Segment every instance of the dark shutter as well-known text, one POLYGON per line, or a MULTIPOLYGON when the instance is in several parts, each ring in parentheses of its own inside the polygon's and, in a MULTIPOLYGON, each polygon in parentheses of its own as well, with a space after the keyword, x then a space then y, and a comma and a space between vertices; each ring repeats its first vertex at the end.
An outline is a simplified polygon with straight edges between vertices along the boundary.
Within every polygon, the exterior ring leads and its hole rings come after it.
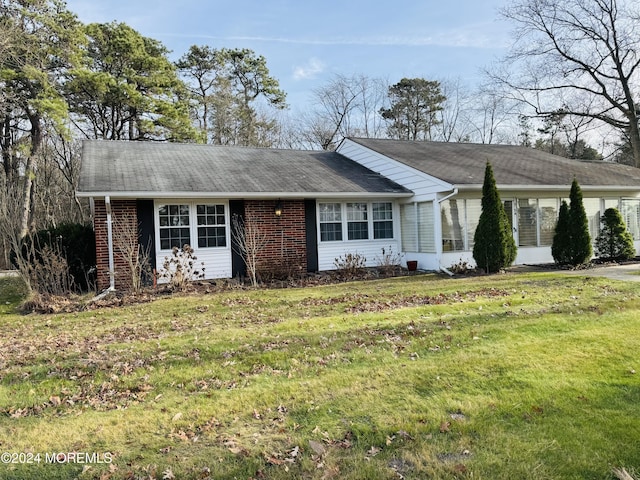
MULTIPOLYGON (((152 270, 156 269, 156 256, 155 239, 154 216, 154 200, 138 199, 136 202, 137 218, 139 225, 140 233, 139 242, 143 251, 148 251, 150 265, 152 270)), ((143 278, 143 284, 149 285, 153 282, 153 278, 143 278)))
POLYGON ((243 257, 238 252, 237 241, 233 233, 233 219, 235 215, 244 221, 244 200, 230 200, 229 203, 231 245, 232 249, 232 278, 238 277, 243 278, 246 274, 246 266, 243 257))
POLYGON ((317 272, 319 268, 317 237, 316 204, 316 199, 305 199, 305 214, 306 236, 307 264, 307 272, 317 272))

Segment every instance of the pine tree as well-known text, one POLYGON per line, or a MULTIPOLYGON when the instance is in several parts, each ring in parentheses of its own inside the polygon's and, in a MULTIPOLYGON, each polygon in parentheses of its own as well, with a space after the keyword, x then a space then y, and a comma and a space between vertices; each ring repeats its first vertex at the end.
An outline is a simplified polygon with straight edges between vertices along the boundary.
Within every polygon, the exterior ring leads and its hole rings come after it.
POLYGON ((570 251, 571 240, 569 234, 569 206, 566 201, 563 200, 560 207, 559 213, 554 235, 551 249, 553 258, 557 264, 568 264, 570 260, 570 251))
POLYGON ((571 186, 570 197, 569 220, 568 225, 570 241, 569 254, 569 263, 574 266, 586 263, 591 257, 593 252, 589 230, 588 219, 584 207, 581 189, 575 177, 571 186))
POLYGON ((511 227, 498 192, 491 164, 487 162, 483 187, 482 210, 474 237, 473 257, 478 267, 484 268, 487 273, 496 272, 512 264, 516 257, 517 249, 513 236, 511 227))
POLYGON ((602 229, 600 234, 596 240, 596 252, 600 258, 611 259, 628 259, 634 257, 636 253, 633 240, 619 211, 614 208, 607 208, 601 218, 602 229))

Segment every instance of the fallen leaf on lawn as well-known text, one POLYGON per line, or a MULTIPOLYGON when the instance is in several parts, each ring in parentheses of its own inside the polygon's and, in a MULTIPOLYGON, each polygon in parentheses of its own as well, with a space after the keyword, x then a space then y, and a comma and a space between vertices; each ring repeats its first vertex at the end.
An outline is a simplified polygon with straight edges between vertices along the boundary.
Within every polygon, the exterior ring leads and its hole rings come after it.
POLYGON ((178 420, 182 417, 182 413, 180 412, 179 412, 175 414, 172 419, 172 422, 176 422, 178 420))
POLYGON ((326 452, 326 450, 322 444, 322 443, 312 440, 309 440, 309 446, 316 454, 321 456, 322 455, 326 452))
POLYGON ((373 457, 374 456, 375 456, 381 451, 380 448, 373 446, 367 451, 367 456, 373 457))
POLYGON ((171 469, 172 468, 167 468, 163 473, 163 480, 172 480, 176 478, 171 469))
POLYGON ((289 457, 294 459, 298 456, 299 452, 299 446, 295 446, 291 451, 289 454, 289 457))
POLYGON ((271 464, 274 465, 282 465, 285 463, 284 460, 279 459, 272 456, 271 457, 267 457, 266 461, 271 464))
POLYGON ((322 480, 328 480, 333 479, 338 477, 340 473, 340 471, 339 467, 335 466, 334 467, 330 467, 325 470, 325 472, 322 477, 322 480))
POLYGON ((445 421, 441 423, 440 427, 440 431, 441 433, 445 433, 450 431, 451 423, 447 421, 445 421))

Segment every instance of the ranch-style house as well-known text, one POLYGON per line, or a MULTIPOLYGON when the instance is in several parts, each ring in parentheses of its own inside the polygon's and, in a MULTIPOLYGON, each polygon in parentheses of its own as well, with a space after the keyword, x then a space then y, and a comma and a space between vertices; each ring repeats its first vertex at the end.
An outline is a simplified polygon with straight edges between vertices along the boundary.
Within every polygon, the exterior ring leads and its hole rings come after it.
POLYGON ((234 247, 233 218, 237 217, 256 226, 268 239, 257 260, 261 272, 280 270, 306 272, 333 270, 335 259, 349 253, 359 253, 371 267, 381 260, 382 250, 402 253, 403 260, 416 260, 421 270, 443 270, 463 260, 472 265, 473 236, 481 211, 481 195, 486 163, 491 163, 502 200, 511 222, 518 249, 516 264, 552 262, 551 245, 560 202, 568 197, 572 180, 576 178, 581 186, 592 238, 598 236, 601 212, 610 207, 619 208, 634 239, 636 248, 640 248, 640 169, 619 164, 573 160, 519 146, 348 138, 333 152, 167 143, 114 141, 84 141, 78 196, 90 199, 96 236, 98 288, 118 288, 118 283, 126 281, 126 263, 117 252, 114 226, 129 225, 140 230, 140 244, 149 248, 154 269, 159 269, 174 247, 192 245, 199 262, 204 262, 206 278, 228 278, 244 274, 245 263, 234 247))

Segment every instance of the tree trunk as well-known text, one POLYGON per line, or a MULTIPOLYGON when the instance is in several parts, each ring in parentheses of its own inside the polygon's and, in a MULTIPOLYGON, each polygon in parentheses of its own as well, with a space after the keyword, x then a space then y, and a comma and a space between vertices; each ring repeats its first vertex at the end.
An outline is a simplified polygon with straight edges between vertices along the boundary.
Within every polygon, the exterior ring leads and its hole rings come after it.
POLYGON ((32 197, 33 181, 35 175, 35 171, 34 167, 36 158, 39 153, 42 139, 40 120, 38 116, 30 116, 31 128, 31 150, 29 154, 25 165, 24 180, 22 188, 22 195, 20 229, 21 239, 28 233, 32 207, 31 202, 32 197))
POLYGON ((629 116, 630 118, 629 135, 634 164, 636 167, 640 168, 640 128, 638 124, 638 118, 636 114, 632 114, 629 116))

